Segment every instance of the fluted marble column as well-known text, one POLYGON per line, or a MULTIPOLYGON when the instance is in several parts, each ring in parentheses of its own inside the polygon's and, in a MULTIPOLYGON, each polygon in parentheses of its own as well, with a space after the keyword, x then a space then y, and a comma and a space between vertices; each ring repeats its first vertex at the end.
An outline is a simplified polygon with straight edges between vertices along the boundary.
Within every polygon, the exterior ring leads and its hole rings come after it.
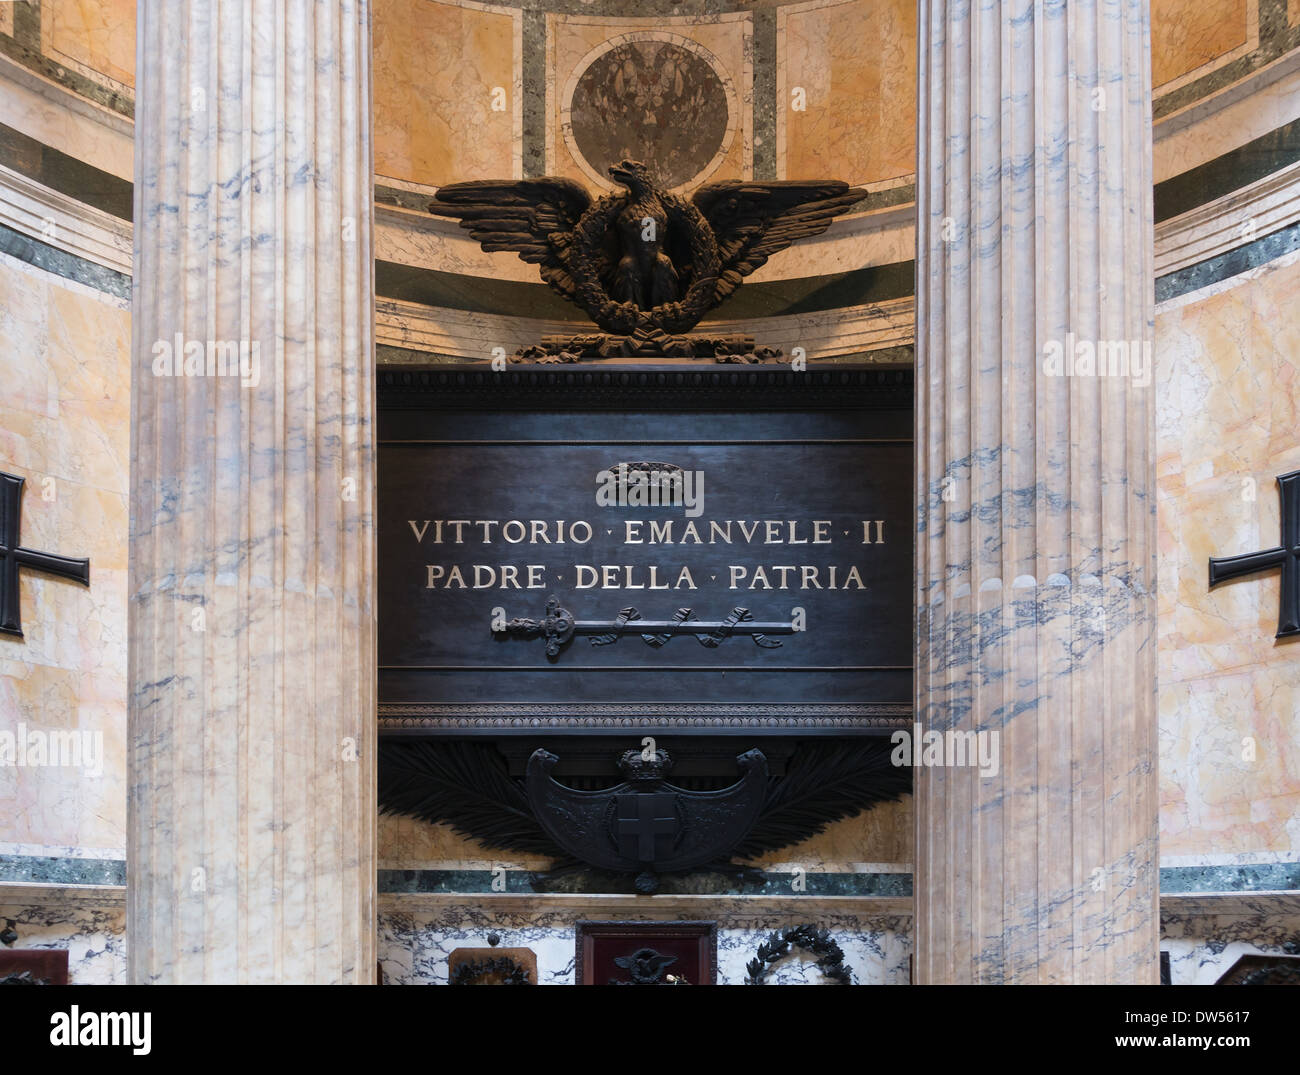
POLYGON ((916 771, 916 978, 918 982, 1154 982, 1158 979, 1154 439, 1150 352, 1153 306, 1149 33, 1147 0, 920 0, 917 319, 917 712, 925 730, 996 733, 997 775, 971 767, 923 767, 916 771))
POLYGON ((128 965, 132 982, 373 982, 375 971, 375 665, 370 37, 368 0, 152 0, 139 7, 137 68, 130 614, 128 965), (232 372, 225 363, 242 349, 246 364, 232 372))

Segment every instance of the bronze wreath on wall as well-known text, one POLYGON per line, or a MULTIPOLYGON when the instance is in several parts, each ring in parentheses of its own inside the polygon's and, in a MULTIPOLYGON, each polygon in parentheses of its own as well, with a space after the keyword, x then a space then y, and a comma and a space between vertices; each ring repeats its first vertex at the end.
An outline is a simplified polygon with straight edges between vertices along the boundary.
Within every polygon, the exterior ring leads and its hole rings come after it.
POLYGON ((745 966, 748 974, 745 985, 763 985, 774 964, 788 956, 793 948, 800 948, 819 956, 815 964, 827 978, 840 985, 853 985, 852 972, 844 963, 844 951, 831 937, 828 930, 805 924, 783 931, 775 931, 759 946, 756 957, 745 966))

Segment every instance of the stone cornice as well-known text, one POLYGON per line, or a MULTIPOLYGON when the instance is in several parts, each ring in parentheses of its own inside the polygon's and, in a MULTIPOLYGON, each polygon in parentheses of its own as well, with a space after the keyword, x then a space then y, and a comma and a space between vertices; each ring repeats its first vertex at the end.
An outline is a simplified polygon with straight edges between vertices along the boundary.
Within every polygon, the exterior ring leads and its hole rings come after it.
POLYGON ((1227 252, 1300 220, 1300 161, 1282 168, 1253 183, 1155 226, 1155 273, 1157 278, 1227 252))
POLYGON ((73 255, 127 275, 132 272, 132 224, 52 189, 0 164, 0 223, 73 255))
MULTIPOLYGON (((536 342, 543 335, 585 331, 585 322, 549 321, 430 307, 383 298, 376 300, 376 343, 429 354, 485 361, 491 359, 493 347, 503 347, 507 354, 536 342)), ((840 356, 911 345, 914 331, 914 300, 909 297, 876 304, 808 314, 739 321, 705 321, 698 330, 705 333, 759 332, 762 344, 784 348, 787 354, 796 346, 804 347, 810 360, 840 356)))

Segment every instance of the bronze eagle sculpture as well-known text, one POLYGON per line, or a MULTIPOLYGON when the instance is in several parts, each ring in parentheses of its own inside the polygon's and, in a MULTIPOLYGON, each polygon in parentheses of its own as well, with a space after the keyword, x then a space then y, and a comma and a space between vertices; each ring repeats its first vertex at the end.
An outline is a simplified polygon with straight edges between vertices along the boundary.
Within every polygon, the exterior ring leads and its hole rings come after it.
POLYGON ((557 294, 580 307, 608 336, 549 340, 552 353, 569 345, 596 349, 594 353, 643 353, 649 340, 666 354, 699 353, 704 337, 683 337, 711 310, 735 292, 744 278, 794 242, 823 233, 835 219, 867 195, 841 181, 729 181, 702 186, 688 199, 660 189, 644 164, 626 159, 610 168, 609 175, 627 190, 593 199, 579 183, 564 177, 473 181, 442 186, 429 206, 430 213, 456 218, 486 252, 508 251, 539 267, 541 277, 557 294))

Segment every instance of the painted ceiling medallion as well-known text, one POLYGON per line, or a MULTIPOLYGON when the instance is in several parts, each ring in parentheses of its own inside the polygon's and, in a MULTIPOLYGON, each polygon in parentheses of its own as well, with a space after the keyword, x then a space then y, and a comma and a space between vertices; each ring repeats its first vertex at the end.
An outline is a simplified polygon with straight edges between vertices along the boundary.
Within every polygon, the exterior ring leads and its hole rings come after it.
POLYGON ((702 53, 670 40, 641 39, 625 41, 596 56, 579 75, 570 98, 566 128, 572 146, 595 178, 603 181, 610 167, 627 157, 643 162, 657 185, 667 189, 679 188, 719 164, 732 136, 729 95, 721 77, 702 53))

